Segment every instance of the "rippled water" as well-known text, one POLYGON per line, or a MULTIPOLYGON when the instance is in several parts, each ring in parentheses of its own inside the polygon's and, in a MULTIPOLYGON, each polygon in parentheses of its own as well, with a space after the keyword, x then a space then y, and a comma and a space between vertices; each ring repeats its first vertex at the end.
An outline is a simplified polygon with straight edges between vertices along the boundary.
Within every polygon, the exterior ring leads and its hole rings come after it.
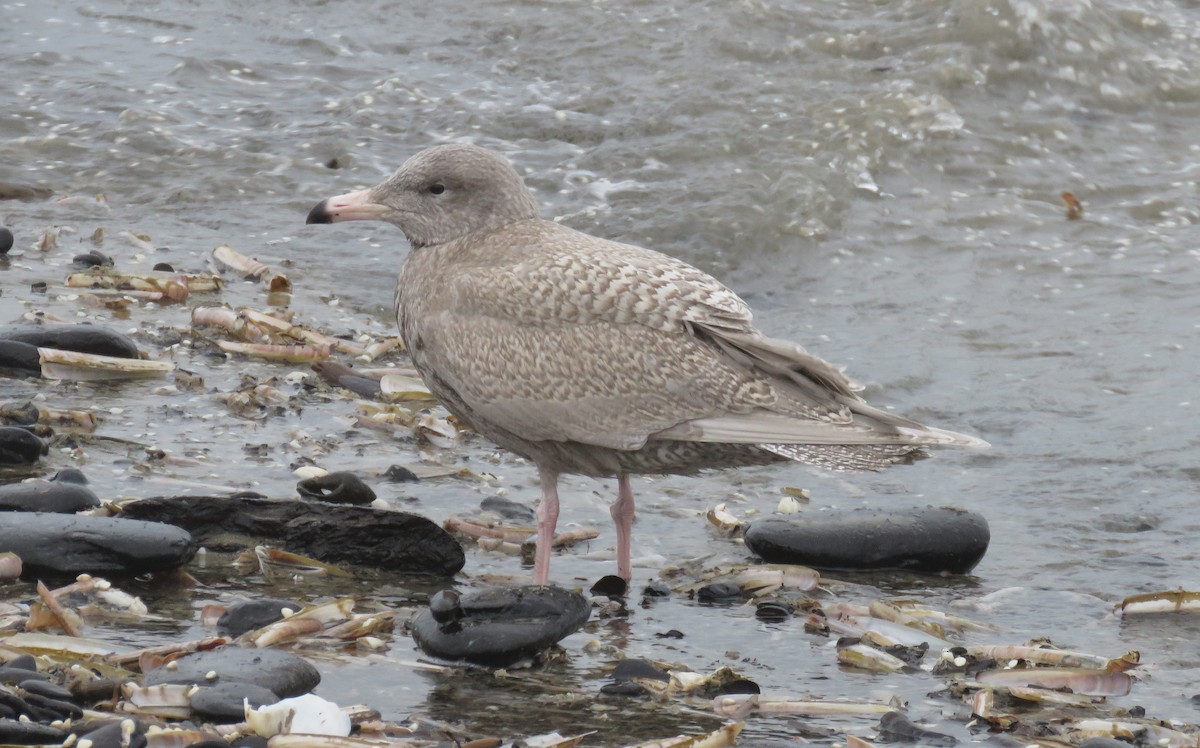
MULTIPOLYGON (((635 550, 649 565, 707 554, 740 559, 740 549, 705 533, 702 510, 730 499, 736 511, 772 511, 784 485, 810 488, 814 507, 952 502, 987 516, 993 545, 969 581, 884 577, 839 593, 860 600, 896 593, 967 609, 1004 629, 1004 642, 1038 636, 1106 654, 1141 649, 1153 675, 1121 703, 1146 705, 1155 715, 1196 722, 1197 622, 1176 618, 1122 625, 1110 605, 1130 593, 1197 584, 1197 341, 1200 10, 1187 1, 972 0, 853 3, 826 2, 370 2, 150 3, 105 1, 0 4, 8 21, 0 86, 0 180, 51 187, 66 201, 0 203, 0 222, 16 231, 23 254, 5 270, 0 322, 35 308, 70 316, 87 311, 60 293, 32 294, 31 280, 59 282, 72 252, 99 226, 110 236, 102 248, 128 268, 163 260, 198 268, 214 245, 227 242, 289 272, 301 314, 335 330, 390 330, 391 276, 407 247, 388 225, 303 226, 304 213, 320 198, 377 182, 419 148, 464 138, 505 152, 526 174, 546 214, 587 232, 665 250, 718 275, 748 298, 767 332, 799 341, 867 384, 871 401, 945 427, 977 433, 995 446, 984 454, 953 453, 879 475, 829 475, 790 465, 688 479, 640 480, 635 550), (42 257, 32 244, 48 226, 64 226, 63 252, 42 257), (123 229, 148 234, 157 250, 148 253, 117 237, 123 229), (1063 190, 1084 201, 1083 220, 1066 220, 1063 190)), ((250 423, 230 418, 208 393, 155 397, 152 384, 101 388, 38 384, 50 402, 113 409, 99 433, 220 464, 140 472, 138 447, 99 440, 77 457, 99 487, 120 496, 172 492, 163 477, 291 495, 290 463, 312 447, 288 445, 300 429, 329 440, 323 466, 370 471, 419 460, 415 446, 347 432, 344 402, 250 423), (244 443, 267 444, 264 457, 242 451, 244 443)), ((799 624, 761 625, 746 608, 711 609, 671 600, 569 640, 571 681, 593 690, 593 670, 607 659, 580 652, 589 637, 633 654, 706 668, 729 662, 777 694, 858 696, 898 693, 935 718, 941 706, 923 701, 936 679, 840 672, 824 641, 804 634, 799 624), (681 641, 654 638, 671 627, 686 633, 681 641)), ((517 731, 555 727, 551 696, 414 674, 379 661, 368 668, 326 666, 323 693, 348 693, 397 718, 417 709, 454 719, 468 698, 501 699, 517 731), (542 704, 545 719, 531 726, 526 704, 542 704)), ((557 557, 555 577, 593 579, 612 570, 606 503, 616 492, 610 481, 566 480, 564 519, 604 528, 592 552, 557 557)), ((532 504, 536 491, 531 467, 473 441, 451 458, 501 476, 508 495, 532 504)), ((473 507, 491 488, 432 481, 414 488, 415 509, 438 519, 473 507)), ((182 367, 201 370, 210 389, 229 390, 246 370, 262 376, 287 369, 215 359, 181 347, 171 353, 182 367)), ((146 310, 115 326, 158 330, 142 339, 153 349, 188 319, 186 309, 146 310)), ((591 714, 606 741, 689 726, 645 715, 618 728, 591 714)), ((519 573, 515 560, 470 554, 467 573, 519 573)), ((761 718, 748 728, 757 740, 789 740, 794 724, 761 718)), ((225 302, 263 306, 253 286, 229 289, 225 302)), ((36 386, 8 381, 0 397, 28 397, 36 386)), ((836 723, 839 731, 870 732, 866 721, 836 723)), ((409 639, 397 638, 397 657, 411 657, 409 639)))

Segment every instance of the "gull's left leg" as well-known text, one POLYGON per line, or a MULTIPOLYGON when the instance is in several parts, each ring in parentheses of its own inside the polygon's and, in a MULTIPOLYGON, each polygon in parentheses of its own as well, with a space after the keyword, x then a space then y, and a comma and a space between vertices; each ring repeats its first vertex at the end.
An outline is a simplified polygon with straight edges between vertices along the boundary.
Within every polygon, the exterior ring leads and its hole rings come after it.
POLYGON ((619 474, 618 479, 618 500, 610 506, 610 513, 615 523, 617 536, 618 575, 627 582, 631 581, 632 576, 631 557, 631 543, 632 525, 635 513, 635 504, 628 474, 619 474))

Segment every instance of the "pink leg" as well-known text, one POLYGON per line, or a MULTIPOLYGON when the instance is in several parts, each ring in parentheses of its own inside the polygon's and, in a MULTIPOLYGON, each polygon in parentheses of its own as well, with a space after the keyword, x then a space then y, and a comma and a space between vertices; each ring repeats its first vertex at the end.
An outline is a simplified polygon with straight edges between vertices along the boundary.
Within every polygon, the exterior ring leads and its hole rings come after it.
POLYGON ((628 475, 622 473, 618 478, 618 499, 610 508, 610 513, 615 523, 617 536, 618 575, 628 583, 632 578, 631 553, 631 543, 632 525, 635 513, 635 502, 628 475))
POLYGON ((558 473, 539 467, 539 475, 542 486, 542 497, 537 509, 538 526, 533 583, 537 585, 547 585, 549 581, 549 570, 552 545, 559 513, 559 501, 557 489, 558 473))

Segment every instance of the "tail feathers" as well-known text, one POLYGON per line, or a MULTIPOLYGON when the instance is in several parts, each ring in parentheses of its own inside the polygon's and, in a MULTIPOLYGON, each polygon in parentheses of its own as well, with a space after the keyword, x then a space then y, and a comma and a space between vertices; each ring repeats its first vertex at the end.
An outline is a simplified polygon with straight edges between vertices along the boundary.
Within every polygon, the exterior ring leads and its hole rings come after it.
POLYGON ((816 444, 759 444, 759 448, 785 458, 828 469, 847 471, 878 471, 894 465, 907 464, 930 456, 928 452, 920 446, 908 445, 838 445, 816 444))

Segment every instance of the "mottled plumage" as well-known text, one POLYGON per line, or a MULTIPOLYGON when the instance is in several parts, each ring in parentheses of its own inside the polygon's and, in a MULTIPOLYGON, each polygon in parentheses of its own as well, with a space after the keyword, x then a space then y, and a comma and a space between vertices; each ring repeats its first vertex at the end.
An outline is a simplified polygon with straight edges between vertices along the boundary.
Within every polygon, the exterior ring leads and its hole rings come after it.
POLYGON ((537 217, 537 206, 514 170, 498 155, 471 145, 447 145, 428 149, 411 158, 394 176, 374 188, 325 200, 310 212, 309 223, 372 218, 390 221, 402 229, 413 247, 397 281, 396 308, 402 336, 427 385, 447 408, 501 446, 535 461, 543 478, 536 583, 548 581, 549 541, 557 515, 556 477, 563 472, 619 477, 620 496, 612 511, 618 524, 619 572, 630 577, 628 537, 633 508, 629 473, 683 473, 792 459, 837 469, 873 470, 925 456, 923 447, 933 445, 982 446, 978 439, 925 426, 867 405, 841 371, 792 343, 763 336, 753 324, 751 310, 733 291, 702 271, 661 253, 597 238, 537 217))

